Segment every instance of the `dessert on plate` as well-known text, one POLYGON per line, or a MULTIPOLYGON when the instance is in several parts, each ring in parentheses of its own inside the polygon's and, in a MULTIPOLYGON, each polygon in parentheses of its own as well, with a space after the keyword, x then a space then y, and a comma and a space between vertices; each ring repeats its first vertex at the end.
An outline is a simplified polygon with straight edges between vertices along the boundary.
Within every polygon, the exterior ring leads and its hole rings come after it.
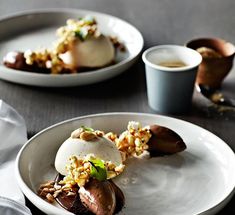
POLYGON ((114 182, 115 177, 121 177, 122 173, 125 169, 126 161, 132 157, 141 158, 145 159, 146 155, 152 157, 172 154, 180 152, 186 149, 186 145, 178 134, 168 128, 157 125, 153 125, 142 127, 139 122, 132 121, 128 123, 127 130, 118 135, 113 132, 106 132, 83 126, 73 131, 68 139, 64 141, 58 150, 55 159, 54 165, 58 173, 54 180, 41 184, 38 191, 38 195, 50 203, 56 202, 69 211, 75 214, 83 214, 110 215, 118 213, 124 207, 125 201, 125 197, 121 189, 114 182))
POLYGON ((63 74, 65 73, 70 74, 89 70, 93 70, 109 66, 115 63, 115 57, 117 49, 124 51, 124 46, 120 43, 116 37, 102 34, 98 28, 98 24, 94 17, 87 16, 77 19, 68 19, 66 25, 58 28, 56 33, 58 37, 51 48, 42 48, 35 50, 31 50, 29 49, 23 52, 19 51, 13 51, 6 54, 3 60, 4 65, 7 67, 19 70, 29 71, 50 74, 63 74))

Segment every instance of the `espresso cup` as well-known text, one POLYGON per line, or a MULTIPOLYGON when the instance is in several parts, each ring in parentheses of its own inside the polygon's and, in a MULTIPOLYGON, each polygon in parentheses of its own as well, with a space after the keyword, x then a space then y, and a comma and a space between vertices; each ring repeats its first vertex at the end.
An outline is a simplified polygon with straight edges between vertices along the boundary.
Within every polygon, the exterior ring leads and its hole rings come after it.
POLYGON ((172 45, 160 45, 148 49, 143 53, 142 58, 145 64, 147 92, 149 106, 154 110, 163 113, 168 113, 172 114, 179 113, 184 113, 189 111, 191 107, 193 90, 199 64, 201 63, 202 59, 201 55, 196 51, 190 48, 184 46, 172 45))

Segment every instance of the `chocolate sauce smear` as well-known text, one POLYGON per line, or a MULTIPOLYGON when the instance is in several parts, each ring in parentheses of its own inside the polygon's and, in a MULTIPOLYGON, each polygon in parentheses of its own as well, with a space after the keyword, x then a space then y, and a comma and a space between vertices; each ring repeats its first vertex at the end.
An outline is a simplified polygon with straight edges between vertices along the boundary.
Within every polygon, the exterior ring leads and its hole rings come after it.
POLYGON ((50 70, 45 68, 41 68, 35 65, 30 65, 26 64, 26 60, 24 57, 24 53, 22 52, 17 51, 13 51, 8 53, 7 54, 3 60, 3 64, 7 67, 13 69, 26 71, 31 72, 35 72, 39 73, 48 74, 50 73, 50 70))
MULTIPOLYGON (((51 74, 51 70, 43 67, 39 67, 35 64, 32 65, 26 64, 26 60, 24 56, 24 52, 14 51, 13 51, 6 54, 3 59, 3 63, 6 67, 17 70, 32 72, 36 73, 47 74, 51 74)), ((78 69, 77 67, 77 72, 86 72, 103 68, 104 67, 91 67, 93 68, 87 67, 79 67, 78 69)), ((65 68, 61 71, 60 75, 61 74, 71 74, 71 72, 69 69, 65 68)), ((116 64, 115 60, 108 65, 106 65, 106 67, 109 66, 116 64)))
POLYGON ((114 212, 115 214, 121 211, 125 203, 125 198, 123 193, 121 189, 111 180, 109 180, 109 181, 113 188, 115 193, 116 201, 116 207, 114 212))

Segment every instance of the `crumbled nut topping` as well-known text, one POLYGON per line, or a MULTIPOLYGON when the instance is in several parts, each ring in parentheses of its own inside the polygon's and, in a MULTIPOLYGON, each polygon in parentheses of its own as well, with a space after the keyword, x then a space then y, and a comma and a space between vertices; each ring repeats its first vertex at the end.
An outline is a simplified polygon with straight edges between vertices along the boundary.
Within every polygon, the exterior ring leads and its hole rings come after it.
POLYGON ((80 139, 87 141, 89 141, 93 140, 97 138, 96 134, 93 132, 87 131, 85 131, 80 134, 80 139))
POLYGON ((121 43, 117 37, 110 36, 109 38, 112 43, 113 43, 114 47, 122 52, 125 52, 126 50, 126 48, 123 43, 121 43))
POLYGON ((102 137, 106 134, 104 132, 99 130, 95 130, 95 134, 99 137, 102 137))
POLYGON ((53 203, 55 199, 61 192, 65 192, 67 196, 77 195, 76 194, 76 193, 78 189, 74 187, 70 187, 63 182, 62 181, 59 183, 63 185, 60 185, 58 184, 54 181, 49 181, 42 184, 41 184, 38 191, 38 195, 42 198, 50 203, 53 203))
POLYGON ((104 133, 98 130, 95 131, 93 130, 94 129, 81 127, 75 130, 71 133, 71 138, 77 138, 81 139, 85 141, 90 141, 96 139, 97 137, 101 137, 105 134, 104 133))
POLYGON ((81 126, 81 128, 79 128, 75 130, 71 133, 71 138, 80 138, 80 134, 85 131, 84 130, 81 126))
MULTIPOLYGON (((91 165, 90 160, 92 160, 96 159, 94 155, 92 154, 88 154, 84 159, 80 159, 76 156, 72 156, 69 158, 69 162, 66 166, 66 169, 68 174, 64 177, 63 182, 68 185, 72 186, 76 184, 80 187, 84 186, 89 180, 91 176, 91 165)), ((107 172, 107 179, 113 178, 114 177, 118 175, 123 171, 125 166, 121 163, 118 167, 110 161, 104 161, 106 170, 107 172)))
POLYGON ((151 137, 150 127, 143 127, 142 129, 141 123, 132 121, 128 123, 128 125, 127 130, 122 133, 118 138, 116 134, 115 134, 111 132, 105 135, 109 138, 109 139, 115 142, 119 150, 123 153, 122 155, 124 159, 131 156, 138 156, 148 149, 148 147, 147 143, 151 137))

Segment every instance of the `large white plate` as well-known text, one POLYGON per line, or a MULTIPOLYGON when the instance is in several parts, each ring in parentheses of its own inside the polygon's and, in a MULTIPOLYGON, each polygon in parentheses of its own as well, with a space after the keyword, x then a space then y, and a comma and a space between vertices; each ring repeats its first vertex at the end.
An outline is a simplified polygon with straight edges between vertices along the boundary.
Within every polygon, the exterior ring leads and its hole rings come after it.
POLYGON ((48 10, 43 10, 27 12, 4 18, 0 20, 0 78, 9 81, 22 84, 38 86, 55 87, 63 87, 83 85, 99 82, 115 76, 121 73, 130 67, 136 60, 143 47, 143 38, 140 32, 133 26, 125 21, 113 16, 96 12, 83 10, 63 9, 48 10), (106 35, 117 36, 125 45, 127 49, 126 53, 118 52, 115 59, 117 64, 93 71, 75 74, 52 75, 27 72, 7 68, 2 65, 2 61, 3 57, 7 52, 16 50, 20 51, 24 51, 28 49, 33 49, 41 47, 47 47, 52 45, 52 41, 56 40, 55 32, 58 27, 65 25, 67 18, 78 18, 86 15, 90 15, 95 17, 102 33, 106 35))
POLYGON ((158 124, 169 127, 175 131, 183 138, 187 145, 186 151, 175 155, 139 160, 131 160, 127 166, 126 171, 115 180, 122 190, 126 198, 126 204, 121 214, 178 215, 214 214, 222 208, 229 200, 232 196, 235 185, 235 157, 233 152, 226 143, 216 136, 208 131, 191 123, 172 118, 148 114, 122 113, 107 113, 76 118, 55 125, 42 131, 27 142, 18 155, 17 160, 17 169, 16 173, 19 184, 25 195, 39 208, 46 213, 51 214, 72 214, 65 211, 58 206, 47 203, 35 194, 39 184, 46 180, 55 178, 56 172, 53 166, 56 152, 63 141, 70 135, 71 131, 82 125, 86 125, 100 130, 120 132, 126 129, 128 121, 133 120, 141 122, 143 125, 158 124))

